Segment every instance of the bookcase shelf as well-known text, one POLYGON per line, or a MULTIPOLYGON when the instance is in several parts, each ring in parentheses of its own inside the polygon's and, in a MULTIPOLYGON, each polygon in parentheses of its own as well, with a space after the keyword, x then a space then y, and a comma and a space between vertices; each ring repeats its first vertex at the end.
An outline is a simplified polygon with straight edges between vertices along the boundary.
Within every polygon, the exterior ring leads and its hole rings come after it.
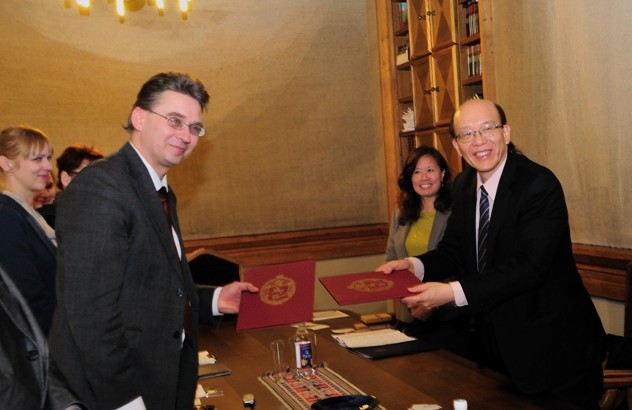
POLYGON ((458 43, 463 46, 464 45, 468 45, 474 43, 480 43, 480 33, 476 33, 468 37, 461 38, 458 43))
POLYGON ((445 156, 453 173, 458 174, 463 168, 462 160, 454 148, 448 126, 454 112, 463 101, 472 98, 495 98, 492 29, 492 0, 410 0, 406 1, 390 0, 378 12, 378 26, 385 29, 380 35, 392 42, 382 44, 380 50, 391 54, 389 64, 382 64, 383 87, 391 90, 387 94, 392 100, 384 104, 385 127, 391 126, 393 131, 385 132, 385 150, 387 157, 387 188, 390 212, 396 202, 397 192, 397 178, 408 153, 414 148, 423 144, 434 146, 445 156), (414 130, 403 128, 405 114, 412 104, 414 114, 414 130), (397 65, 397 52, 405 43, 408 51, 408 60, 397 65), (407 21, 407 28, 402 27, 402 21, 407 21), (390 117, 394 120, 392 124, 388 123, 390 117))
POLYGON ((471 85, 482 84, 482 76, 480 75, 476 75, 474 76, 468 77, 462 80, 462 85, 471 85))

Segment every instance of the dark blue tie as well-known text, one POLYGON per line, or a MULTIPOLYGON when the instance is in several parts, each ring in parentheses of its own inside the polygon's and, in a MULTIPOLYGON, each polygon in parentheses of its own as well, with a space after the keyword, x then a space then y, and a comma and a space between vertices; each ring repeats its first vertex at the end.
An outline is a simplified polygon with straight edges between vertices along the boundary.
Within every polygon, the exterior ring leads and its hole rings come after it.
POLYGON ((483 186, 481 186, 481 192, 479 208, 480 216, 479 220, 478 241, 478 270, 480 274, 485 270, 487 255, 487 239, 488 235, 490 218, 489 213, 489 203, 488 194, 483 186))

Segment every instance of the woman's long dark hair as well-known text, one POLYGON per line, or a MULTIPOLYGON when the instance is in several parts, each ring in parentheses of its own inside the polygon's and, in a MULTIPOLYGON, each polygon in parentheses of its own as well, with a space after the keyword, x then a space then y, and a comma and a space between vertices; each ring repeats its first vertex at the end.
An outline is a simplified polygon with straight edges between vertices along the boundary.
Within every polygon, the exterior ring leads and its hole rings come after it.
POLYGON ((444 212, 450 209, 452 200, 451 195, 452 176, 446 160, 437 149, 429 146, 420 146, 411 152, 408 156, 401 174, 398 180, 398 185, 400 189, 399 200, 399 207, 400 215, 398 221, 400 225, 411 223, 419 219, 422 209, 422 201, 420 195, 415 192, 412 183, 412 177, 417 165, 418 160, 423 156, 428 155, 435 159, 440 169, 444 174, 441 186, 437 194, 434 204, 435 210, 444 212))

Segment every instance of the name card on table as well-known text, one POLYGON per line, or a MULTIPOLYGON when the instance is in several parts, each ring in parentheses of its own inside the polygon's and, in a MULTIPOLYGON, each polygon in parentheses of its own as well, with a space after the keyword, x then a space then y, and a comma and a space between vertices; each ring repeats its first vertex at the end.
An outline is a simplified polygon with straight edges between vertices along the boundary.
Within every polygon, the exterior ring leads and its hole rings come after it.
POLYGON ((244 273, 244 281, 252 283, 260 289, 259 293, 254 294, 246 292, 242 292, 240 307, 236 329, 238 331, 312 321, 313 316, 315 277, 315 261, 304 261, 300 262, 245 268, 244 273))

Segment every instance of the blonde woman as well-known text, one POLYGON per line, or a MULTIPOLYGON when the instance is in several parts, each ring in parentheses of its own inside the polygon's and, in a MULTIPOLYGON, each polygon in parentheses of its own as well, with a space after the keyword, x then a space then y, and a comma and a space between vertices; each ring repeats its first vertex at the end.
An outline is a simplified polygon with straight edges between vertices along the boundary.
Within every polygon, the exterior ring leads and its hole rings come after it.
POLYGON ((6 270, 28 303, 43 332, 47 335, 50 329, 55 305, 56 242, 54 231, 33 207, 34 198, 46 185, 52 170, 52 148, 46 135, 41 130, 25 127, 11 127, 0 132, 0 177, 2 181, 3 189, 0 195, 0 263, 6 270))

